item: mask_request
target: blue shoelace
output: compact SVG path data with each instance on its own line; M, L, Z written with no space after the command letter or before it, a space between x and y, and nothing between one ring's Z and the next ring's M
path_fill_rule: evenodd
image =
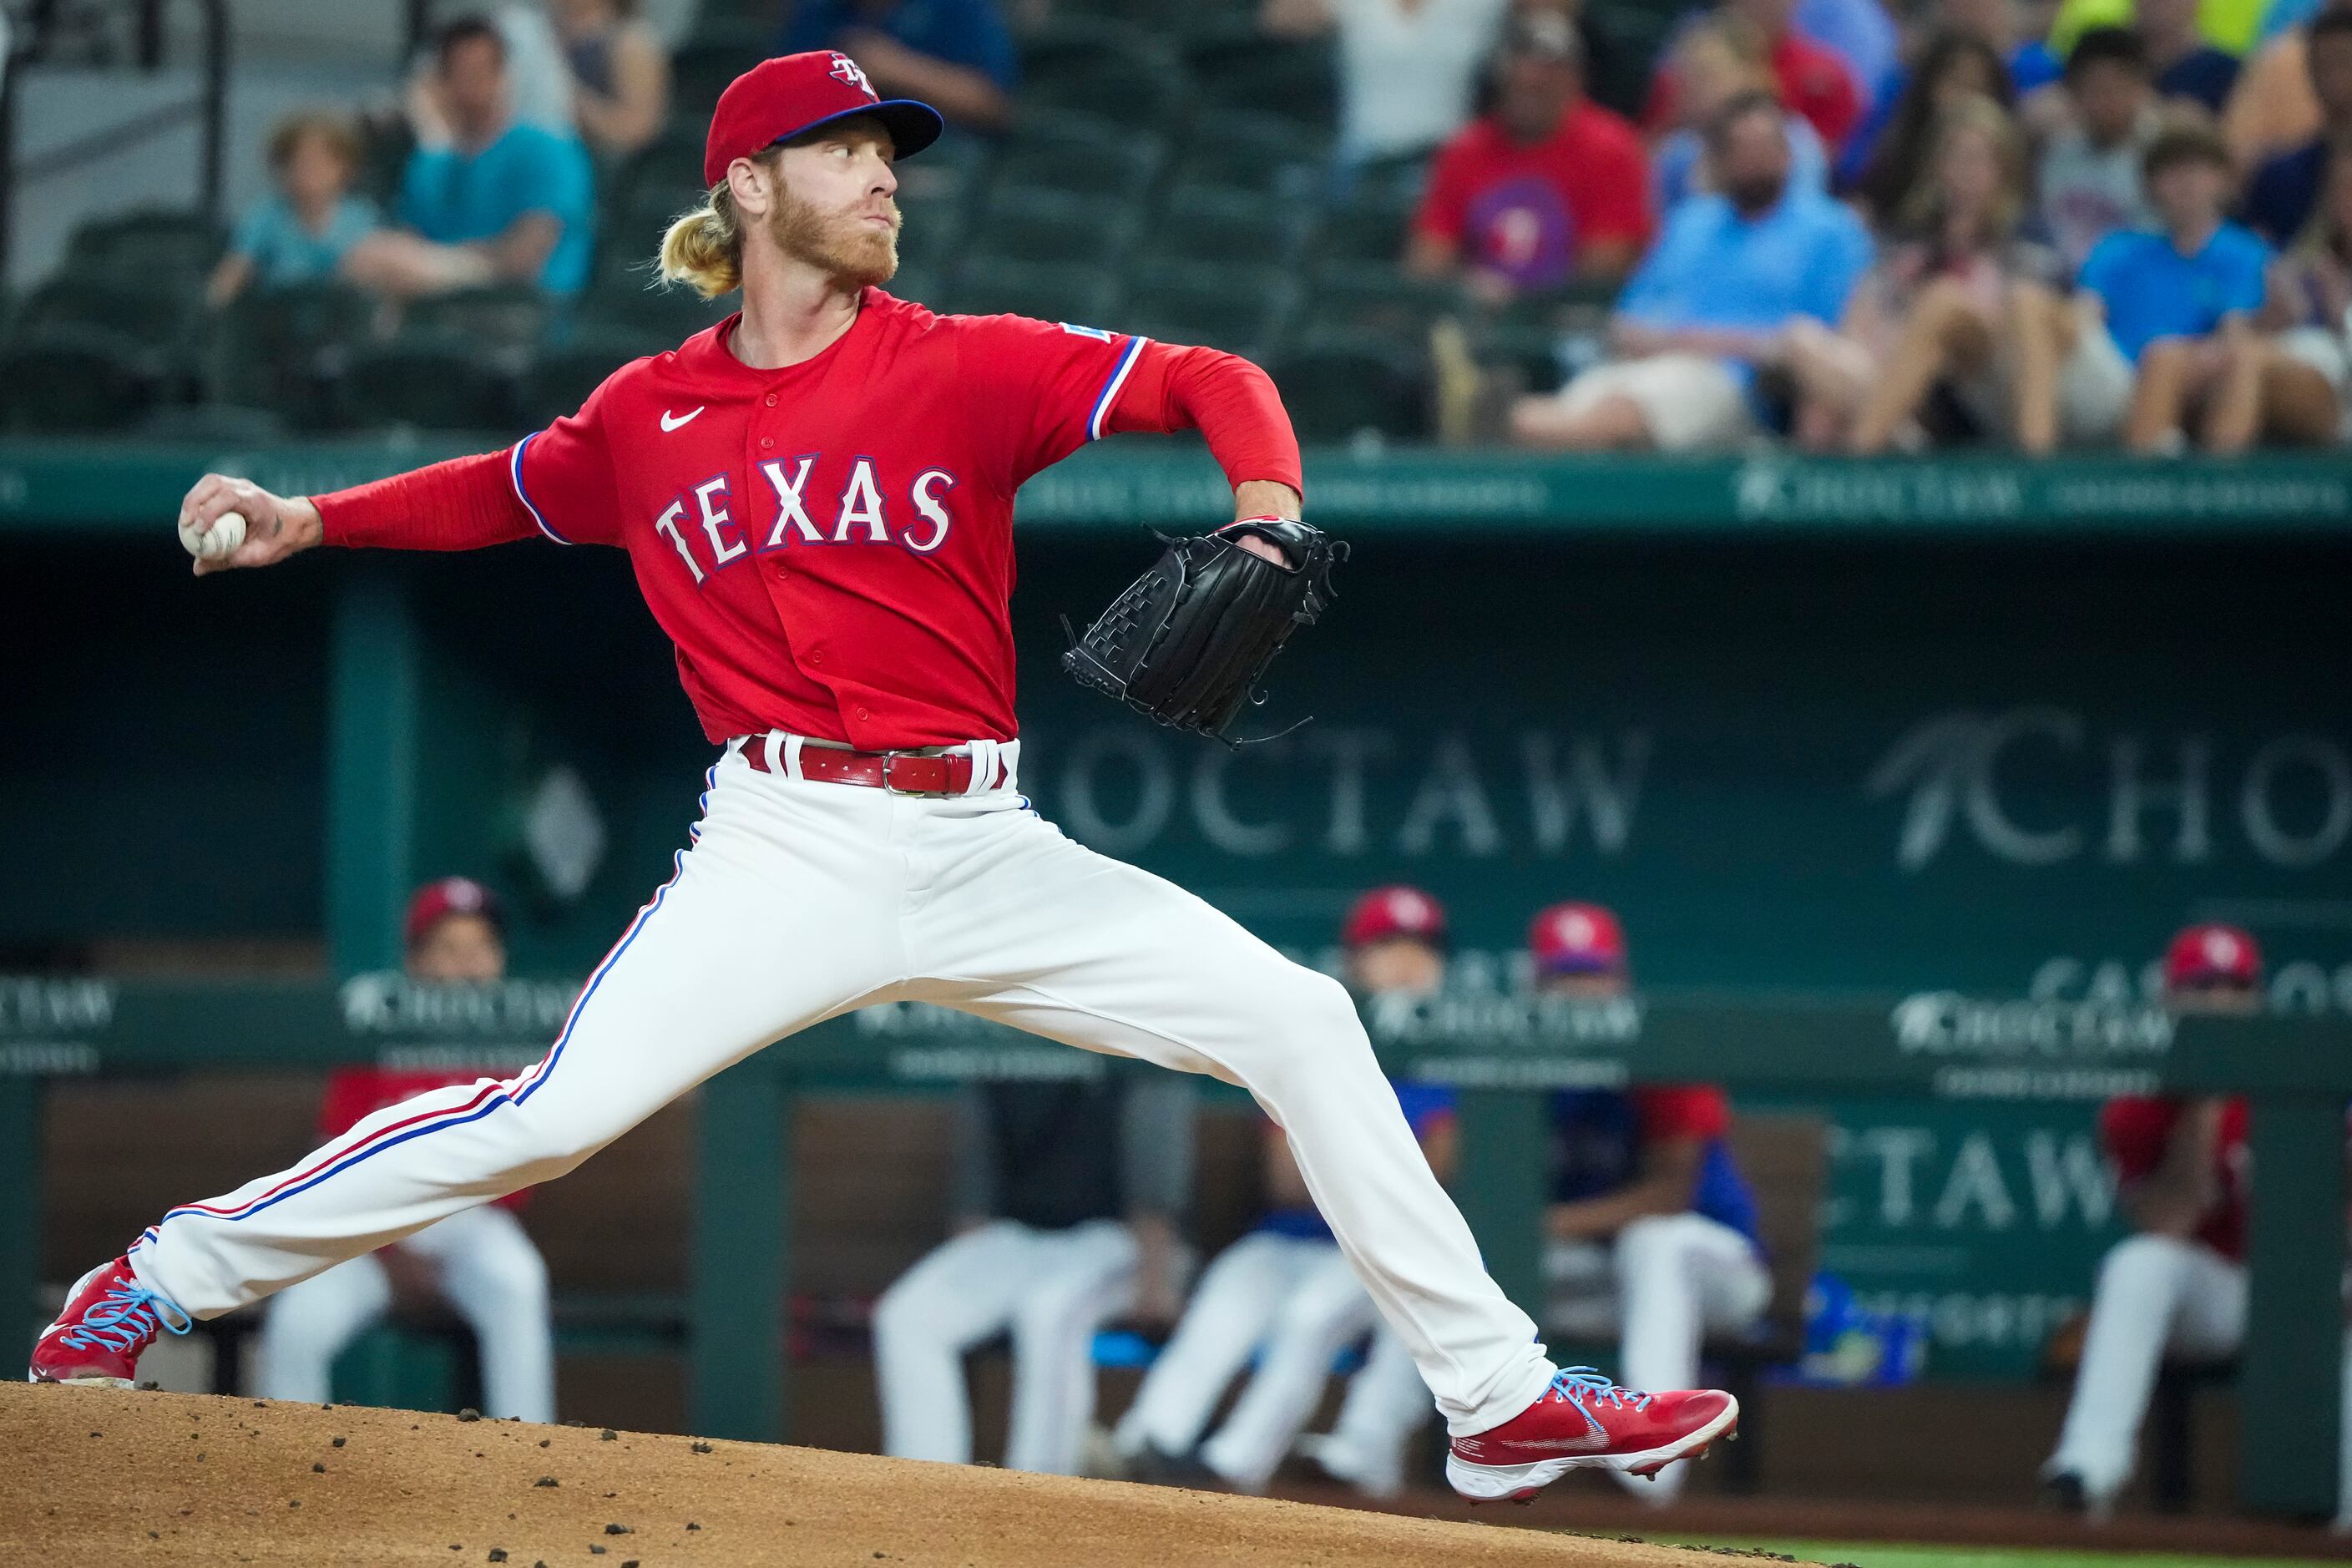
M1604 1402L1622 1407L1628 1404L1637 1410L1646 1407L1653 1396L1649 1394L1621 1387L1591 1367L1570 1367L1558 1371L1548 1390L1548 1395L1584 1406L1588 1399Z
M120 1352L131 1351L163 1330L178 1335L189 1332L194 1323L187 1314L168 1299L134 1283L113 1288L85 1310L79 1323L59 1337L59 1343L74 1349L106 1348Z

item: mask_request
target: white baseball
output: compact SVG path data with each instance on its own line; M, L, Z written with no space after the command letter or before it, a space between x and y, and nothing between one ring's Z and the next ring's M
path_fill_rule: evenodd
M178 530L183 545L192 556L204 560L218 560L229 556L244 542L247 533L247 521L240 512L229 511L217 518L208 530L200 531L193 518L181 521Z

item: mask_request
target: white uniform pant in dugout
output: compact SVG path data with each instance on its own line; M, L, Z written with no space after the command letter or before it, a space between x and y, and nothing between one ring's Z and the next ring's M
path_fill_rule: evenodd
M2248 1280L2246 1268L2200 1241L2140 1233L2117 1243L2102 1260L2072 1400L2057 1447L2042 1474L2074 1473L2095 1505L2104 1508L2132 1475L2135 1448L2161 1363L2169 1352L2200 1360L2234 1356L2242 1347L2246 1329ZM2352 1518L2352 1422L2339 1435L2339 1518ZM2352 1334L2347 1334L2345 1357L2337 1371L2340 1398L2352 1399ZM2323 1396L2319 1369L2314 1368L2313 1397Z
M484 1205L452 1215L395 1244L433 1267L438 1289L474 1332L478 1346L484 1414L499 1418L551 1424L555 1418L554 1364L547 1272L542 1258L516 1217L506 1209ZM394 1295L387 1269L373 1253L332 1267L273 1297L258 1342L254 1392L262 1397L322 1405L331 1399L331 1366L336 1357L390 1309Z
M976 769L973 794L922 798L798 778L798 741L758 737L778 772L755 772L731 746L714 769L690 849L590 978L549 1056L514 1079L440 1089L373 1114L295 1166L208 1202L177 1207L132 1247L140 1280L197 1317L216 1316L508 1192L562 1175L685 1090L784 1035L871 1003L913 999L962 1010L1071 1045L1243 1084L1287 1132L1307 1189L1378 1307L1407 1344L1454 1432L1475 1433L1511 1418L1543 1393L1552 1374L1530 1320L1486 1275L1469 1229L1430 1171L1341 986L1283 956L1194 895L1068 841L1012 789L1013 746Z
M999 1219L935 1247L890 1287L876 1305L872 1330L886 1453L897 1457L969 1464L974 1445L963 1355L1001 1332L1009 1336L1013 1363L1013 1395L1003 1464L1010 1469L1076 1475L1095 1407L1094 1335L1100 1325L1133 1306L1139 1259L1138 1243L1127 1225L1105 1219L1052 1231Z

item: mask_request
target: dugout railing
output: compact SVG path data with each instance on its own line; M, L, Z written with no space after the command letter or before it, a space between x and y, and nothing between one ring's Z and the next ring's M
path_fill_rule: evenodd
M2174 1017L2152 1007L2030 1002L1928 992L1903 998L1655 994L1596 1005L1483 994L1373 1005L1366 1022L1390 1070L1452 1083L1461 1093L1464 1151L1455 1191L1498 1282L1530 1309L1540 1306L1546 1090L1635 1082L1714 1080L1737 1092L2091 1100L2123 1092L2246 1093L2252 1100L2252 1298L2240 1388L2242 1408L2263 1414L2240 1425L2238 1497L2250 1510L2313 1517L2335 1510L2346 1224L2345 1104L2352 1096L2352 1028L2334 1019ZM977 1079L1048 1079L1133 1068L935 1009L899 1005L858 1013L811 1029L716 1078L703 1089L688 1296L689 1421L698 1434L783 1439L794 1097L879 1086L933 1092ZM508 1044L543 1008L508 987L469 994L365 975L342 986L195 984L29 977L0 980L0 1295L26 1332L34 1325L40 1251L43 1098L51 1079L316 1068Z

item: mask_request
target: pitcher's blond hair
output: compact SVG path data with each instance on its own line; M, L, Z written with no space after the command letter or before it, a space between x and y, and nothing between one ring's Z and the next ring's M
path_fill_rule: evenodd
M702 205L672 220L660 247L657 265L663 281L688 284L707 300L737 289L741 284L742 228L728 182L723 179L709 189ZM772 168L778 149L768 149L752 159Z

